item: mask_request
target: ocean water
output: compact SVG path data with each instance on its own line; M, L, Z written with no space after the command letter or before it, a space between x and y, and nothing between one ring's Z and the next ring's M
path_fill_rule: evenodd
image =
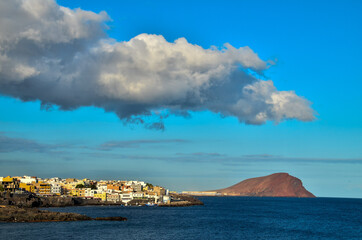
M199 197L206 205L198 206L174 208L147 207L95 206L59 208L51 208L47 210L82 213L92 217L119 216L128 217L128 222L92 221L39 223L0 223L0 239L109 239L349 239L362 239L362 199L322 198L309 199L287 198L220 197Z

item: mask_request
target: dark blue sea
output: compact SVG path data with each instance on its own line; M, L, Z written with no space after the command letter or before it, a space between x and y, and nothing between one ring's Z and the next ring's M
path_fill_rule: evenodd
M36 223L0 223L0 239L6 240L19 239L350 239L362 239L362 199L323 198L309 199L287 198L220 197L199 197L206 204L202 206L185 207L173 208L149 207L94 206L58 208L51 208L47 210L82 213L92 217L119 216L128 217L128 222L93 221Z

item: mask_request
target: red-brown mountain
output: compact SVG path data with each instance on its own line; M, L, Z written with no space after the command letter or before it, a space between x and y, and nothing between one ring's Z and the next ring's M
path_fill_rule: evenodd
M304 188L301 180L297 178L286 173L276 173L267 176L247 179L230 187L218 190L214 190L224 195L239 196L278 197L316 197Z

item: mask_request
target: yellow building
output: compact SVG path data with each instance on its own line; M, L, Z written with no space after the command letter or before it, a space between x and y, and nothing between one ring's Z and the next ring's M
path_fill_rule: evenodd
M68 189L68 193L67 191L68 195L75 196L77 195L77 189Z
M85 189L77 188L73 188L75 189L70 189L68 193L68 195L70 195L80 197L85 197Z
M9 190L12 191L16 191L14 190L19 189L19 181L16 179L9 176L5 177L4 177L2 181L2 185L3 185L5 191Z
M20 183L19 186L19 188L29 192L35 193L35 186L30 184L22 183Z
M98 198L102 200L102 201L106 201L107 197L107 193L103 192L105 193L98 193L94 194L94 198Z
M65 189L70 190L75 189L75 188L77 184L76 182L71 182L73 183L68 183L64 185L64 187Z
M35 185L36 187L36 192L40 195L51 195L51 185L46 183L39 183Z

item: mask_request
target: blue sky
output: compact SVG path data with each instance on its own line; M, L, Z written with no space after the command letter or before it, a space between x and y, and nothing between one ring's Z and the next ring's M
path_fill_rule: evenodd
M329 197L362 197L362 112L361 77L360 73L362 48L361 17L362 4L358 1L305 1L301 2L281 1L184 1L180 2L162 1L67 1L63 0L56 3L69 9L79 8L97 13L105 10L111 19L105 34L119 42L127 41L142 33L162 35L169 43L184 36L189 43L198 45L205 49L215 46L221 48L225 42L237 48L248 46L263 60L271 60L276 63L268 69L263 69L262 81L271 79L278 91L294 91L296 95L312 102L311 108L315 111L315 121L301 121L297 119L286 119L279 122L269 118L265 124L257 125L240 123L235 116L222 117L209 110L210 106L202 106L185 118L173 115L163 120L165 131L147 129L142 125L124 124L112 110L105 112L106 108L83 106L73 109L60 110L56 103L51 111L42 110L40 100L22 101L25 97L1 89L0 103L0 175L25 175L96 178L141 179L177 190L205 190L226 187L247 178L261 176L277 172L287 172L301 179L308 190L318 196Z

